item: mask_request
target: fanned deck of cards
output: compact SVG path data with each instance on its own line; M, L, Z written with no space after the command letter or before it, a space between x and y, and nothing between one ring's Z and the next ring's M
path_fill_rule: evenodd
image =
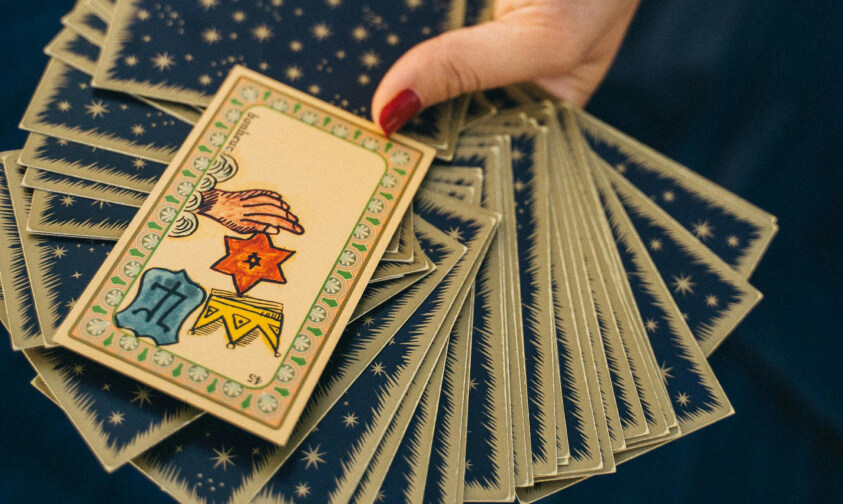
M615 472L621 464L733 414L729 400L706 359L762 298L747 280L776 233L776 218L598 120L525 85L477 93L431 107L390 139L366 119L373 89L390 65L411 46L438 33L486 20L490 6L474 1L117 0L79 1L46 51L51 58L20 127L31 133L22 149L3 153L0 174L0 233L6 248L0 256L0 321L38 374L31 384L63 410L107 472L130 463L180 503L213 503L534 502L590 477Z

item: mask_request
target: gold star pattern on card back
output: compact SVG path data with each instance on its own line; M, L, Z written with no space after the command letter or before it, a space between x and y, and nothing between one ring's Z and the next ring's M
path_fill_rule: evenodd
M719 305L719 300L717 296L713 294L710 294L705 297L705 302L707 306L715 308Z
M85 105L86 113L95 119L99 117L104 117L105 114L110 113L106 104L104 104L102 100L91 100L90 104Z
M646 326L647 331L651 333L656 331L658 328L658 323L656 320L652 319L648 319L645 323L645 328Z
M147 387L139 385L133 393L134 396L131 401L133 403L137 403L141 408L145 405L151 405L152 403L151 399L152 395L152 391Z
M232 448L226 449L224 445L221 445L220 449L213 449L215 455L209 459L215 462L213 468L215 469L221 466L223 471L226 471L228 466L232 466L236 465L233 460L236 456L231 453Z
M377 376L381 376L381 375L385 374L385 369L382 363L378 362L374 363L373 363L371 371Z
M714 236L713 231L713 227L708 220L702 220L704 221L699 221L693 225L693 231L696 237L702 241L704 241Z
M176 64L173 58L167 51L156 54L152 59L153 67L157 69L162 72L171 68Z
M310 487L306 483L301 482L295 486L295 493L297 497L301 497L303 498L307 497L310 493Z
M663 244L661 240L659 239L652 239L650 242L650 246L651 250L655 251L659 251L663 249Z
M60 246L55 246L53 249L53 257L59 259L63 258L67 252L68 251L64 248Z
M108 422L115 426L122 424L125 418L124 413L118 411L114 411L109 415Z
M659 368L659 372L663 381L666 383L669 379L674 377L671 373L673 369L672 367L668 367L664 361Z
M321 445L317 445L316 447L309 446L308 449L303 452L304 456L300 459L306 462L306 466L305 469L309 469L312 465L318 471L320 463L325 463L323 456L327 454L327 452L320 452Z
M675 399L681 406L686 407L690 402L690 396L683 392L681 392L676 395Z
M673 275L673 280L672 284L674 288L674 292L684 295L691 294L695 293L693 289L696 284L692 280L691 275L685 275L681 274L678 276Z
M357 415L353 413L349 413L343 417L343 422L346 428L352 427L350 428L352 428L356 426L359 423Z

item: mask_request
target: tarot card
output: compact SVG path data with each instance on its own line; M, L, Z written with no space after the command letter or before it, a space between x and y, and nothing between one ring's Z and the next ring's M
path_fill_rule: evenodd
M398 228L390 241L389 246L393 246L393 242L397 242L395 252L389 252L385 251L381 260L403 263L413 263L413 212L411 206L405 213L401 219Z
M148 0L119 2L94 79L95 86L139 95L197 105L207 105L231 65L242 64L330 102L361 117L368 117L371 98L376 86L392 63L414 45L439 33L462 26L464 18L464 1L456 0L407 5L381 1L362 5L352 3L289 1L269 4L257 3L214 4L207 7L200 2L179 4L177 10L165 4ZM401 131L431 145L444 148L452 135L449 129L452 113L451 102L428 108Z
M575 111L579 126L590 147L606 162L640 191L653 199L663 210L695 236L715 254L743 276L748 277L763 255L777 231L776 218L696 173L649 148L582 111Z
M470 129L486 120L491 119L496 113L496 109L493 104L486 99L482 92L474 92L471 97L462 129L466 130Z
M557 124L549 127L553 132L550 143L554 149L556 165L550 170L562 178L571 173L569 184L557 184L567 193L560 195L566 202L559 211L571 214L577 241L582 244L583 258L597 322L596 326L601 336L607 365L604 369L602 361L598 362L598 373L601 379L601 389L604 385L603 377L608 377L607 387L613 396L618 413L619 426L614 424L614 418L610 418L610 432L618 426L622 446L626 445L626 440L644 435L649 431L625 346L622 339L610 292L613 282L607 256L600 244L596 229L589 220L583 208L582 196L588 194L578 180L578 170L572 154L568 152ZM619 302L619 298L614 298L615 303Z
M474 188L479 195L483 188L483 168L479 167L468 167L440 165L433 165L428 173L424 182L438 182L461 186L466 186Z
M381 282L370 283L364 293L353 314L351 320L355 320L364 315L376 307L390 300L399 293L423 278L434 270L436 267L425 254L423 257L426 262L425 269L419 272L408 274L393 280L388 280Z
M347 337L341 338L300 422L297 438L283 448L238 429L232 430L228 422L206 415L135 460L138 468L182 502L207 504L211 502L234 504L249 502L290 455L293 448L333 408L347 407L343 398L345 393L358 378L365 376L379 384L386 379L386 360L404 347L388 342L408 340L413 331L430 335L440 317L432 321L428 317L432 307L442 304L446 306L456 290L452 274L454 266L466 252L465 247L427 223L418 218L415 233L434 266L424 278L397 294L394 299L373 309L346 328ZM309 457L316 460L308 467L318 470L322 457L318 447ZM296 492L310 493L310 486L296 484ZM361 419L356 413L348 423L357 428ZM293 379L291 366L281 377L286 380ZM217 463L224 457L235 463ZM208 484L222 481L224 485Z
M72 11L62 18L62 23L71 28L91 43L98 45L104 43L108 29L108 24L88 2L82 2L75 7Z
M95 89L89 86L90 76L53 59L49 63L35 92L20 125L22 129L89 145L162 163L170 161L190 131L190 125L125 94Z
M412 239L413 253L413 262L408 263L381 261L373 274L369 284L398 279L404 276L426 271L429 266L426 258L417 239L413 235Z
M451 427L450 432L456 434L454 452L459 450L461 435L461 419L453 415L451 424L440 424L441 414L448 407L448 393L444 381L447 368L464 370L467 364L468 340L470 333L471 302L466 300L451 333L446 351L441 355L410 420L406 423L407 400L402 404L360 483L351 502L360 503L380 500L402 498L406 502L422 502L429 473L434 463L432 457L443 448L439 443L434 451L435 437L439 432L437 426ZM462 395L463 387L459 387L459 394ZM449 437L440 441L450 441ZM456 402L450 402L452 407Z
M49 389L43 379L40 375L36 375L30 382L33 387L44 395L45 397L58 406L58 402L54 395Z
M79 237L112 240L118 240L137 212L139 208L128 206L113 204L104 201L78 197L35 189L32 193L32 200L26 228L28 232L39 235Z
M284 444L399 221L433 158L432 149L402 137L384 138L371 124L239 66L233 72L205 115L59 331L55 341L277 443ZM235 402L221 391L227 382L249 390ZM295 367L295 379L279 386L276 375L285 364ZM155 365L144 357L157 352L171 356L168 366ZM130 352L111 344L122 337L132 340ZM351 185L346 176L353 168L356 177ZM273 169L280 160L291 169ZM191 254L190 264L184 267L184 254Z
M148 194L78 178L33 168L28 168L25 173L22 184L25 187L68 196L100 201L133 207L140 207Z
M670 286L672 295L704 353L708 355L732 332L737 325L761 299L762 295L739 274L701 243L686 229L668 215L614 170L609 170L608 176L638 234L648 245L650 255L661 275Z
M633 296L597 192L590 168L592 155L579 134L573 113L563 108L559 117L562 125L554 120L553 124L560 129L559 133L566 143L575 161L572 165L577 169L579 193L587 196L581 200L585 211L589 214L590 226L596 231L595 236L600 247L604 248L603 267L615 281L607 283L610 300L627 353L631 370L634 376L640 400L646 418L647 434L634 437L626 437L628 449L636 444L666 437L669 433L669 427L677 425L666 389L660 377L654 355L647 339L643 321L637 310ZM547 112L555 118L556 111L552 106Z
M68 65L74 69L89 75L93 75L100 52L101 42L92 42L69 27L58 33L45 49L46 54ZM134 96L139 100L157 109L192 125L197 122L201 113L197 108L179 103L151 99L140 96Z
M483 459L490 462L485 465L477 465L464 487L466 499L484 499L489 494L509 494L508 487L511 475L517 485L529 485L533 479L532 464L530 460L530 434L529 430L523 329L520 310L506 307L521 307L514 199L510 136L490 135L479 137L464 137L461 141L454 161L456 165L479 166L485 171L483 201L505 216L487 260L494 261L497 253L504 269L501 286L503 297L503 324L496 326L477 322L477 327L502 331L506 342L502 347L506 350L505 367L494 373L494 394L483 397L495 400L478 409L470 403L468 413L473 422L481 422L484 414L491 410L497 419L509 412L511 420L513 459L511 474L508 465L500 462L500 457L509 457L489 445L478 430L466 435L466 456L476 461ZM487 423L483 425L496 427L495 440L508 446L507 431L511 428L503 422ZM485 353L478 350L473 361L475 369ZM496 406L500 393L505 394L502 411ZM480 470L485 467L494 470L486 473ZM479 343L481 335L472 340Z
M473 187L454 185L442 182L430 181L424 181L421 188L428 191L443 195L465 202L471 202L475 197L477 193Z
M61 348L45 349L32 349L24 350L27 357L55 397L58 405L63 409L104 467L109 473L179 429L199 415L199 411L167 395L154 392L146 386L83 357Z
M730 415L734 412L714 374L694 338L681 313L648 253L644 243L635 232L632 222L624 212L622 203L612 189L608 174L611 169L606 167L594 170L600 198L608 218L635 296L638 307L644 317L658 322L657 326L648 330L648 336L661 367L662 377L667 387L678 422L678 432L685 435ZM518 491L519 501L532 502L565 488L577 481L566 481L540 483L531 488ZM629 454L630 458L647 450L638 449Z
M21 236L25 234L25 221L17 222L9 189L9 179L16 185L21 175L15 161L19 152L11 151L0 154L3 168L0 172L0 230L6 249L0 256L0 281L4 293L7 316L6 326L10 335L13 349L23 349L44 345L44 338L38 321L38 317L32 297L32 290L21 243ZM21 205L24 213L28 211L28 202L22 201L16 204Z
M553 366L556 347L550 275L550 224L546 141L541 129L529 125L513 128L505 128L505 123L494 121L472 131L479 133L508 133L511 137L511 151L518 253L524 345L527 379L533 472L536 477L554 475L557 465L557 448L555 390L559 381L558 366Z
M65 140L32 133L28 137L20 156L20 164L59 174L66 175L140 192L149 193L165 170L166 164L145 160L139 157L128 156Z

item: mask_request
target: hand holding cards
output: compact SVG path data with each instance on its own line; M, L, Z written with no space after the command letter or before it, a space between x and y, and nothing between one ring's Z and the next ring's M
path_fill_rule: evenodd
M593 476L615 472L624 462L733 414L732 406L706 359L761 298L747 280L776 232L775 218L581 111L551 100L530 85L476 92L428 109L401 131L413 135L385 137L363 117L376 82L394 60L419 41L489 13L479 2L326 2L89 0L78 4L46 51L51 58L21 125L32 132L23 148L0 155L0 235L8 246L0 258L0 321L39 374L32 384L63 410L107 472L130 463L181 503L429 503L534 501Z

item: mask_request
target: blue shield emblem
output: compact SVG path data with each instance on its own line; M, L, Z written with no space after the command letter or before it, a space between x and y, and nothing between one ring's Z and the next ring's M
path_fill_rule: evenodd
M132 330L137 337L147 337L153 339L157 345L177 344L181 327L190 313L202 304L206 295L201 286L191 280L184 270L174 272L159 268L153 268L145 271L140 280L140 285L137 295L130 305L115 315L115 320L118 327Z

